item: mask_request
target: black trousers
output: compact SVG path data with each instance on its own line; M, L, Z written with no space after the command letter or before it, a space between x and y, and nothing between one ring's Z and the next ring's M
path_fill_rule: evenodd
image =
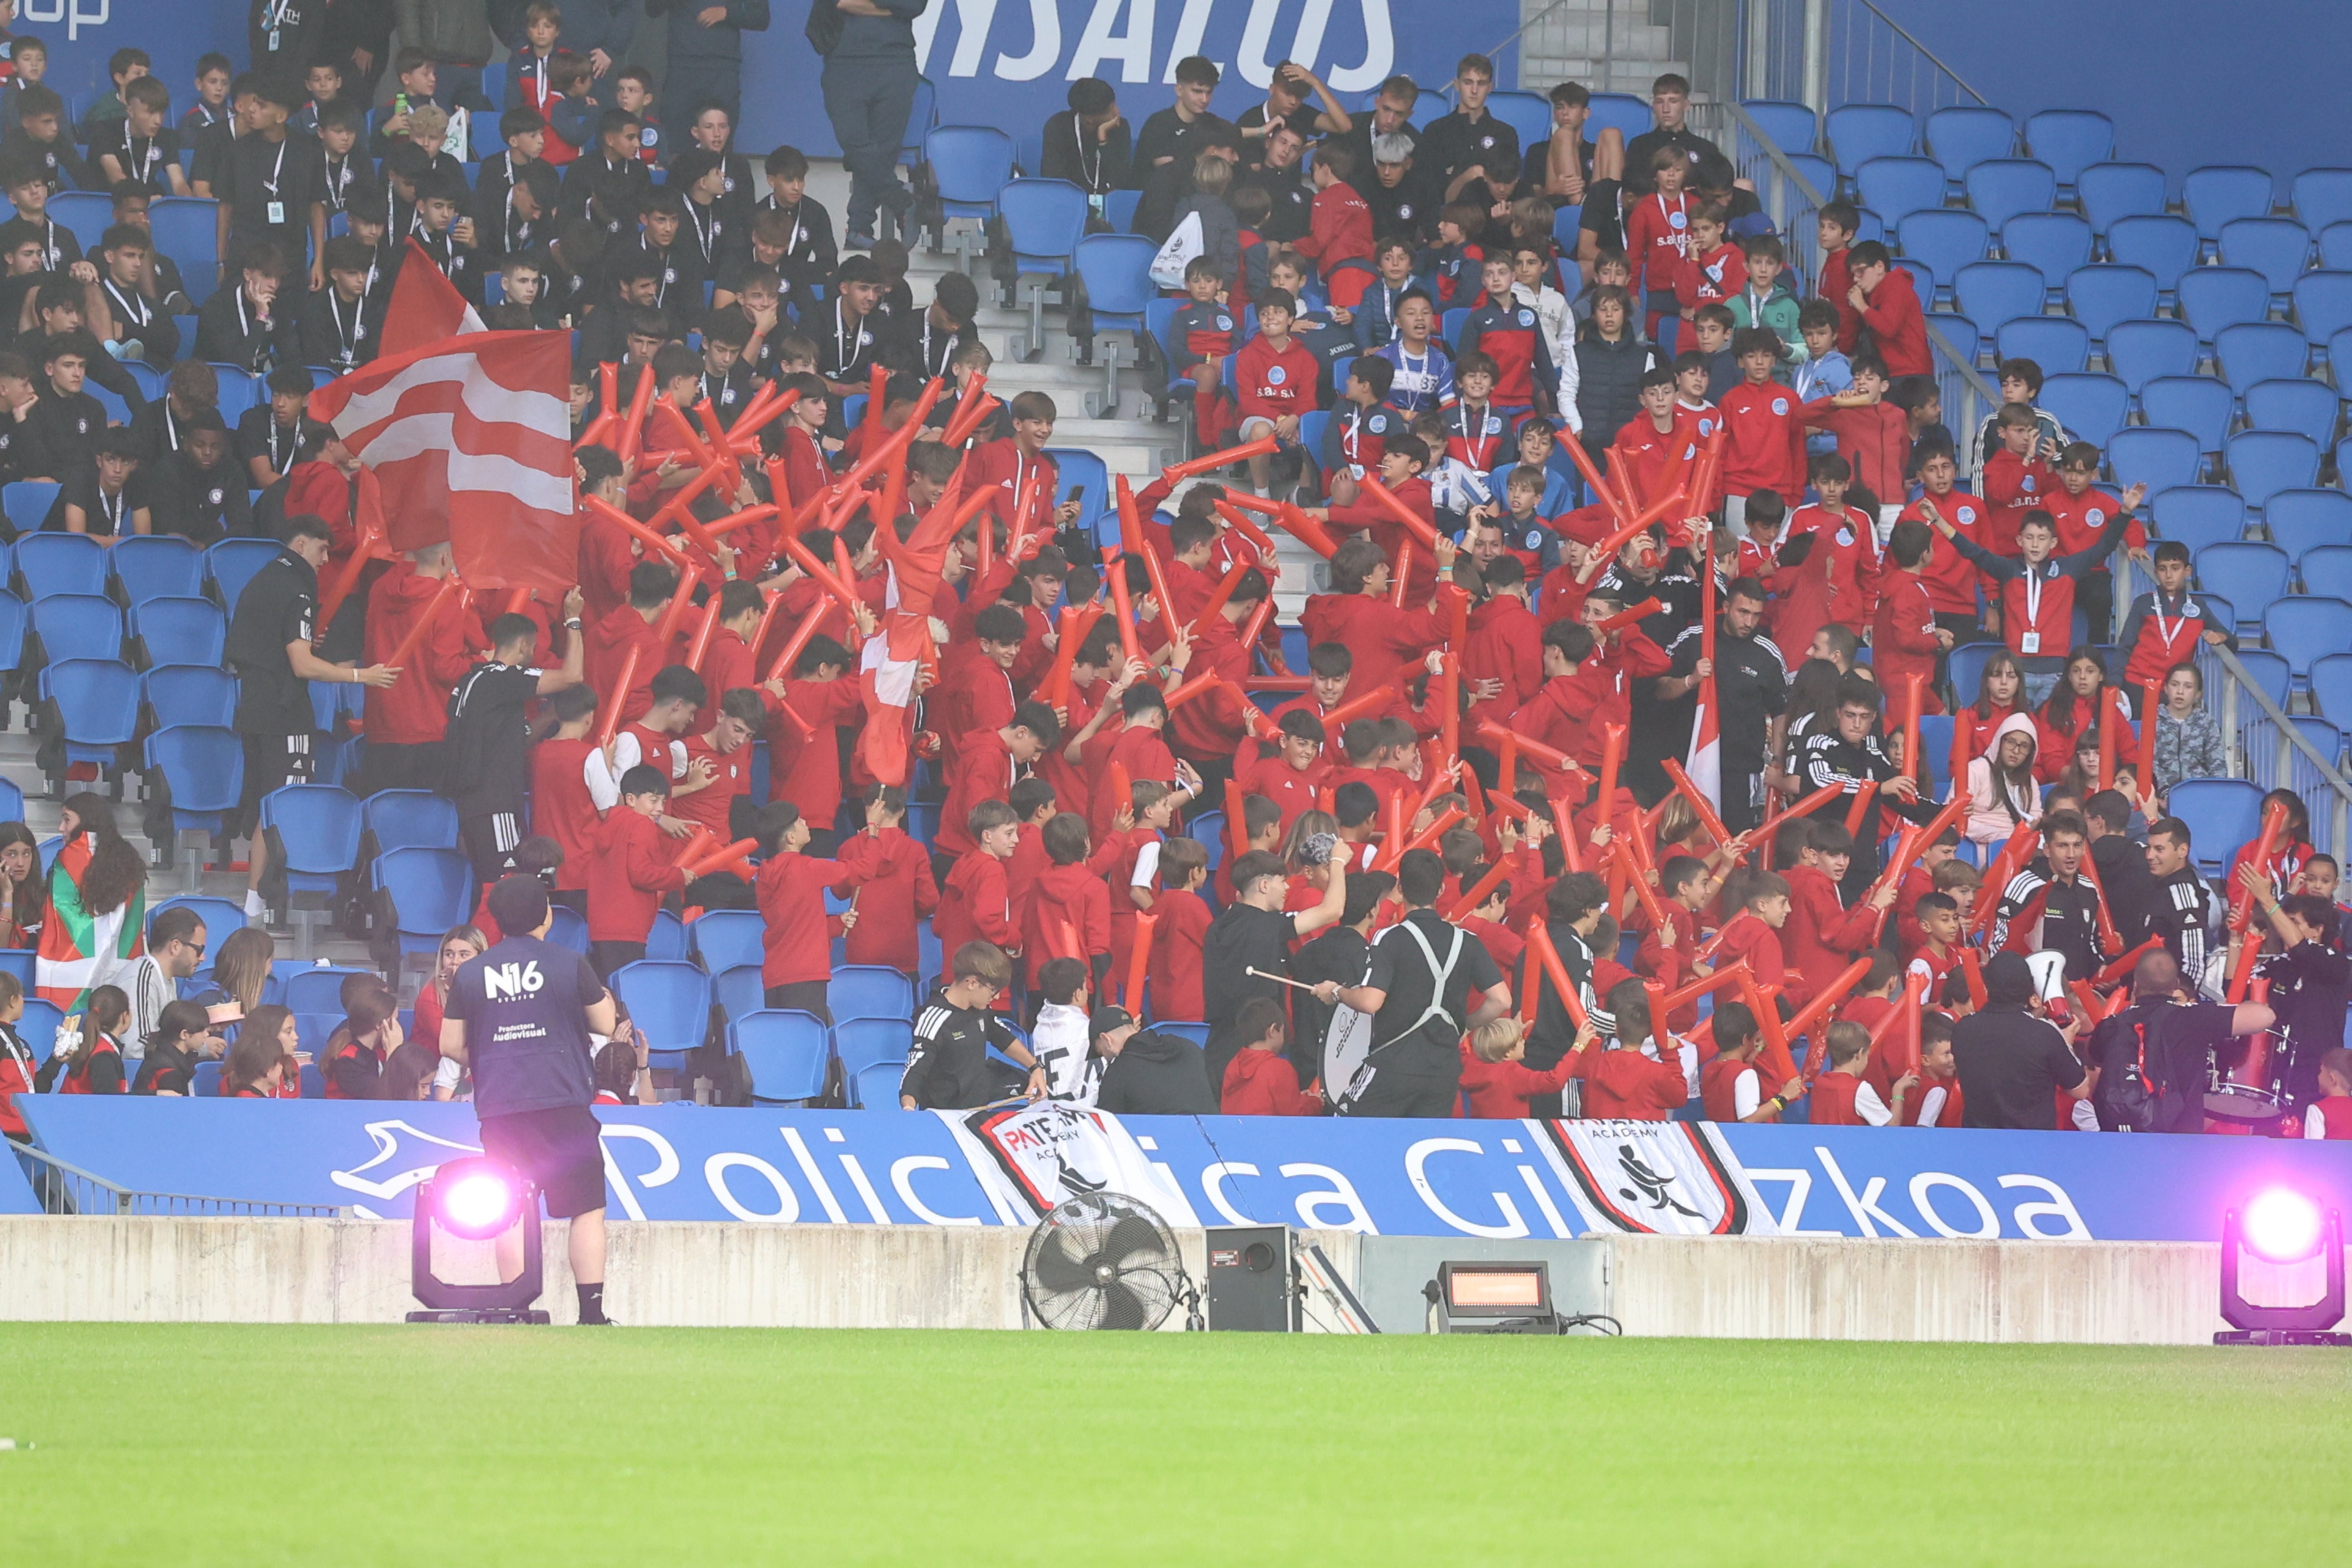
M1735 834L1752 829L1760 825L1763 818L1757 801L1762 786L1761 770L1739 773L1726 765L1722 771L1720 782L1721 805L1720 815L1726 826Z
M646 958L647 944L644 942L595 941L591 942L589 956L593 966L600 977L608 981L617 969Z
M770 1009L795 1010L811 1014L830 1026L834 1021L827 997L827 981L812 981L769 987L765 988L765 1005Z
M1349 1110L1349 1116L1429 1119L1454 1117L1458 1098L1458 1079L1401 1075L1376 1068L1371 1083Z

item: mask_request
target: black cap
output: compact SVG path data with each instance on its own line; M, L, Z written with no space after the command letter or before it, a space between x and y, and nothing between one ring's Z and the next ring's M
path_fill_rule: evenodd
M1089 1016L1089 1039L1135 1024L1137 1020L1124 1008L1114 1005L1097 1007Z

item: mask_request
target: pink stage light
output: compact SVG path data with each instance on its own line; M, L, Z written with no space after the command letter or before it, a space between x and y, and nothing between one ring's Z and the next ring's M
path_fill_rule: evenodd
M2273 1187L2261 1192L2247 1204L2242 1215L2246 1245L2255 1254L2273 1263L2294 1263L2309 1258L2319 1248L2324 1219L2317 1205L2303 1194L2283 1187Z
M440 1223L450 1234L465 1239L480 1240L496 1237L511 1226L519 1215L520 1194L519 1184L499 1169L486 1164L466 1171L437 1192Z

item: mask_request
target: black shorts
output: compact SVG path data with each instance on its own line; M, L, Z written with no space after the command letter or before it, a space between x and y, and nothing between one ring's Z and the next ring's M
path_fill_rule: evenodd
M546 1215L551 1218L570 1218L604 1209L606 1202L606 1184L597 1120L589 1107L567 1106L482 1118L479 1127L485 1154L505 1163L534 1183L542 1193Z
M493 884L515 869L514 852L521 841L521 823L518 813L503 812L461 817L460 839L479 883Z
M289 734L243 734L244 773L236 826L249 830L257 824L259 802L270 792L288 785L311 783L315 775L316 732L305 731Z

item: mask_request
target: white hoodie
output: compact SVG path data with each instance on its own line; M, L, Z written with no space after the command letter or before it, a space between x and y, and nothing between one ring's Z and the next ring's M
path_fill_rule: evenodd
M1093 1065L1088 1011L1076 1006L1048 1002L1042 1006L1031 1041L1032 1051L1046 1069L1050 1099L1090 1107L1095 1103L1101 1075Z

